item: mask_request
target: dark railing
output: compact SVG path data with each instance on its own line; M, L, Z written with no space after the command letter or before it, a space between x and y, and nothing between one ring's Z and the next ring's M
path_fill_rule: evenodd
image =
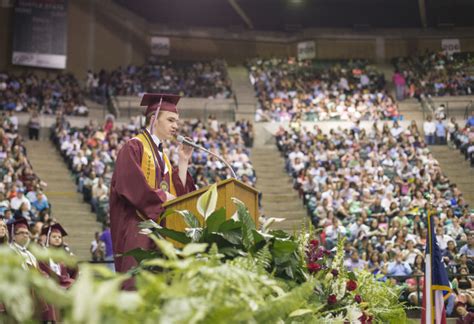
M472 100L466 107L465 109L464 118L465 119L467 120L469 117L472 111L474 111L474 103Z

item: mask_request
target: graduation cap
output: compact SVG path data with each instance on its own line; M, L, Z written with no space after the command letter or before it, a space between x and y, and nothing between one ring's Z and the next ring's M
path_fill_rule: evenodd
M149 114L154 113L151 120L150 133L153 134L153 129L155 121L160 111L167 111L172 112L178 114L177 108L176 106L181 96L169 94L157 94L147 93L143 95L140 106L147 106L145 113L145 116L149 116Z
M7 223L8 230L10 234L10 238L13 238L15 231L20 228L27 228L25 229L29 230L28 222L25 218L21 217L19 217L12 222L8 224Z
M166 94L159 94L147 93L143 95L140 106L147 106L145 113L145 117L146 116L153 112L166 111L178 113L177 107L176 106L180 99L180 95Z
M63 237L68 235L66 231L64 229L59 223L55 223L55 224L43 228L41 232L41 235L46 235L46 246L49 246L49 242L50 236L53 232L60 232Z

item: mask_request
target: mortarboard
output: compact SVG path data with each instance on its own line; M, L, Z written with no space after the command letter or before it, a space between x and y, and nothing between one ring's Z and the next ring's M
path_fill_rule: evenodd
M50 226L46 227L45 226L42 230L41 235L47 235L49 236L53 231L57 231L61 233L62 236L66 236L68 235L66 231L64 229L59 223L56 223Z
M157 111L167 111L171 112L178 113L177 107L176 106L180 99L180 96L171 94L159 94L147 93L143 95L140 106L147 106L145 113L145 116L147 116L151 113Z
M177 114L178 112L176 106L181 96L169 94L157 94L147 93L143 95L140 106L147 106L145 113L145 116L149 116L149 114L154 113L151 120L150 133L153 134L153 129L155 121L160 111L167 111L172 112Z
M11 239L12 238L13 238L15 230L19 228L25 228L29 230L28 222L25 218L21 217L20 217L16 219L11 223L7 224Z
M46 235L46 246L49 246L49 241L51 233L57 231L55 232L60 232L63 237L66 236L67 236L67 232L64 229L59 223L55 223L55 224L43 228L41 232L41 235Z

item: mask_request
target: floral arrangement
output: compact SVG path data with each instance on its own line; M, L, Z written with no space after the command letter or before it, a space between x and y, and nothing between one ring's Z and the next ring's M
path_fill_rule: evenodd
M399 293L398 288L380 281L380 277L376 277L365 271L361 271L356 273L348 271L344 265L343 252L344 239L339 241L336 254L333 256L331 252L321 246L318 240L313 238L306 243L306 260L308 273L316 279L315 290L315 299L324 306L319 309L317 315L326 323L356 323L367 324L375 322L406 322L406 315L398 301Z
M114 274L103 266L81 264L78 281L68 290L61 289L53 280L42 276L37 271L24 271L20 269L21 257L7 247L0 248L0 256L3 261L0 268L0 303L7 311L0 314L0 321L34 322L35 316L32 305L36 302L29 292L34 290L36 298L42 298L62 311L64 323L255 323L406 323L405 310L398 300L399 290L369 273L364 271L354 273L346 270L343 264L343 241L339 242L336 253L329 252L321 246L312 233L295 236L279 231L271 231L265 223L262 229L257 229L244 205L236 199L237 213L232 219L225 219L225 211L213 208L213 193L208 193L205 208L200 211L206 216L203 224L195 222L196 218L189 212L179 211L190 227L183 233L169 231L152 222L146 222L142 225L159 248L160 254L136 250L128 252L140 262L138 267L127 274ZM120 291L121 283L132 276L136 278L137 290L132 292ZM185 242L182 248L175 248L164 236L172 237ZM49 260L50 252L34 250L39 259ZM70 262L70 256L53 255L65 262Z

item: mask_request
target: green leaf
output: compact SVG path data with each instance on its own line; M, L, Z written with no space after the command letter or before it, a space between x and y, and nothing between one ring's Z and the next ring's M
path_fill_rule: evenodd
M211 234L217 235L221 237L228 242L234 245L238 245L239 247L242 243L242 240L241 231L237 230L233 230L235 231L221 232L214 232Z
M309 309L298 309L289 314L289 317L296 317L304 315L311 313L313 313L313 310Z
M256 230L256 226L248 210L243 202L234 197L231 198L237 209L237 213L239 220L242 224L242 234L243 244L247 251L249 251L255 242L252 230Z
M284 258L294 252L298 249L298 245L296 242L287 240L276 239L273 245L271 250L273 255L276 259L280 258Z
M240 249L232 247L225 247L219 249L219 252L228 256L233 257L242 256L246 256L246 253L244 252Z
M159 228L163 227L151 219L147 219L149 220L142 221L138 223L138 227L141 229L150 229Z
M205 252L208 246L208 244L202 243L200 244L196 243L193 243L186 245L180 254L181 255L185 257L187 257L198 253L202 253Z
M278 238L288 239L292 237L291 235L284 231L280 230L273 230L269 232L269 234L274 236Z
M213 213L216 207L217 203L218 194L217 191L217 185L215 182L207 191L198 198L197 205L196 207L199 213L206 219Z
M203 229L201 228L185 228L185 232L186 236L190 238L193 243L199 242L201 240L203 233Z
M350 272L347 274L349 279L356 281L357 281L357 280L356 276L354 272Z
M286 219L284 218L277 218L272 217L265 219L265 220L262 226L262 231L266 233L267 232L269 231L272 224L282 222Z
M255 245L263 241L265 241L265 237L258 232L259 231L253 230L252 232L254 239Z
M174 214L177 211L173 210L175 209L169 208L167 209L166 209L164 213L160 216L158 221L160 224L162 220L163 220L170 215Z
M166 228L157 228L153 230L153 232L176 241L183 244L187 244L191 242L191 239L184 234L186 233L180 232Z
M240 229L242 227L242 223L240 221L236 221L233 219L229 219L227 220L219 226L219 232L223 232L232 231L236 229Z
M140 263L144 260L152 259L156 258L160 256L160 254L158 251L150 250L145 250L141 248L135 248L123 254L123 256L130 256L134 258L137 262L138 263Z
M243 224L245 226L250 230L256 230L256 226L254 221L247 208L243 202L238 199L234 197L230 198L236 206L239 219Z
M149 237L151 237L160 250L167 258L171 260L175 260L178 259L176 251L172 243L163 239L158 239L156 236L152 235Z
M189 211L187 210L180 210L182 211L177 211L175 212L182 216L186 224L191 228L197 228L201 226L199 221L196 216Z
M209 233L219 231L220 227L226 220L226 212L225 208L220 208L220 209L214 212L205 220L207 228L206 228Z

